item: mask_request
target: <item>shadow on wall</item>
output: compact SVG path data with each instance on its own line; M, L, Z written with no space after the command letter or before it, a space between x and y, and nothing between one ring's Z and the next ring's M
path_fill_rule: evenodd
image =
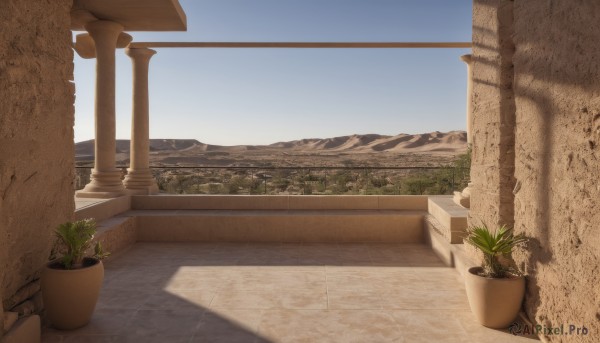
M548 264L552 257L548 245L550 237L547 228L550 221L550 202L548 191L550 187L548 176L550 165L548 156L552 142L551 124L544 120L540 120L544 127L538 127L537 132L543 133L545 151L540 153L540 159L529 158L534 165L528 168L531 175L525 179L515 180L514 175L516 168L516 160L522 156L532 156L527 150L532 146L516 146L517 125L516 102L517 85L514 78L515 72L513 63L516 49L513 41L508 42L503 37L513 37L514 16L512 2L506 1L498 1L476 0L475 6L490 6L496 11L500 23L498 31L475 25L473 27L473 36L481 35L484 42L493 39L498 40L498 47L482 44L474 41L473 52L473 62L477 64L496 69L496 83L474 76L474 84L483 85L489 88L496 88L496 92L500 92L499 118L500 142L512 150L511 159L501 159L500 164L513 172L511 176L513 180L514 192L508 193L508 188L500 189L506 193L499 196L508 196L513 202L512 206L518 207L517 202L521 201L517 195L520 188L527 187L530 181L539 184L538 190L533 199L529 199L528 209L538 207L533 212L538 214L533 228L526 228L518 217L519 213L515 213L516 208L503 212L501 207L499 213L512 215L512 218L499 218L505 223L514 227L517 233L524 232L530 239L525 256L519 256L517 251L514 257L518 262L520 267L528 276L526 304L530 318L536 318L540 301L540 287L537 281L538 276L536 267L538 263ZM537 113L543 113L542 108L547 108L549 99L539 91L532 92L519 88L518 93L525 95L537 108ZM494 58L487 58L484 54L491 54ZM477 53L478 50L483 51L484 57ZM534 232L529 231L538 229Z
M499 118L500 142L514 148L512 159L515 181L513 194L515 231L525 233L531 240L525 252L516 254L517 263L528 275L528 291L525 306L529 316L546 325L560 324L566 320L585 320L597 328L600 313L597 309L600 292L593 287L600 279L594 269L600 262L600 254L596 248L600 242L598 204L600 189L594 180L598 175L598 156L597 148L600 138L600 68L597 59L600 54L600 47L597 43L600 35L595 18L600 17L600 4L590 2L576 6L566 1L540 1L474 0L474 16L481 15L477 10L497 10L500 24L498 32L477 25L473 26L474 44L474 68L477 73L477 65L495 68L497 74L491 81L476 74L474 78L475 87L492 87L501 94ZM478 42L495 42L499 48ZM501 196L509 197L506 188ZM511 162L501 158L500 164ZM483 21L474 17L474 24Z
M480 124L486 136L483 140L474 139L473 155L479 155L472 160L476 161L486 154L487 146L478 146L477 141L499 150L498 161L493 163L499 166L499 170L493 170L493 174L498 174L498 194L489 194L488 198L496 197L497 213L492 213L497 218L484 218L485 222L514 227L514 195L512 191L516 186L515 171L515 144L516 108L513 87L514 72L512 63L515 47L511 39L513 35L513 2L498 0L475 0L474 5L473 48L474 89L479 89L479 93L490 93L492 101L481 100L482 106L474 106L475 110L483 107L480 111L489 111L498 117L492 118L487 122ZM478 25L477 16L484 17L491 22L490 27L495 26L495 30ZM475 136L479 132L475 126ZM490 128L499 132L489 132ZM475 101L479 100L476 93ZM493 14L495 18L488 18ZM475 114L477 124L477 110Z

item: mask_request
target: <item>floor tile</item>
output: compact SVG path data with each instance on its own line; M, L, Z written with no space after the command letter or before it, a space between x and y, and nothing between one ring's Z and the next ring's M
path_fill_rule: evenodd
M141 290L137 289L130 289L108 288L104 287L101 291L99 299L95 309L122 309L135 310L139 308L151 297L156 293L156 289L145 289Z
M207 313L203 318L199 326L197 331L192 338L192 342L246 342L257 342L266 341L261 339L256 332L260 316L257 316L256 311L242 310L222 312Z
M314 291L310 290L293 290L295 291L280 290L276 292L271 290L259 291L225 291L218 294L213 300L210 308L254 309L271 309L275 308L290 309L327 309L327 295L325 290L319 291Z
M467 334L456 315L458 311L428 310L402 310L398 311L389 311L401 329L404 334L434 334L438 335L449 334L455 334L467 337Z
M410 309L433 310L468 310L469 307L465 292L462 290L444 290L438 291L406 289L399 289L393 293L385 293L381 295L384 300L384 309Z
M380 295L376 292L346 291L330 291L328 293L328 309L334 310L345 309L367 310L382 309L383 304L383 300Z
M63 331L51 328L45 329L45 332L50 335L63 335L67 336L76 335L118 335L124 333L126 329L136 312L136 310L110 309L96 309L89 323L84 327L74 330Z
M181 335L190 337L195 333L204 313L203 309L189 310L176 310L169 309L165 310L139 310L131 320L126 333L128 335L144 336L163 335L170 335L177 336Z
M179 309L196 310L200 308L208 308L217 291L210 289L200 289L196 290L189 290L167 291L158 292L145 299L145 301L140 305L140 309Z
M353 310L269 310L264 313L258 329L258 334L274 342L390 342L400 337L399 327L389 314L378 311L363 310L359 311Z

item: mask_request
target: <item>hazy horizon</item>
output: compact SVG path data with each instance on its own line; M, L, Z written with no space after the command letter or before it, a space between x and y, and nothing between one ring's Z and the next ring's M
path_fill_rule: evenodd
M375 132L384 135L396 135L399 131L421 132L465 130L466 66L459 58L471 49L158 49L150 64L150 137L191 138L217 145L262 145L311 137L332 137ZM471 0L419 0L326 0L283 1L275 0L180 0L188 18L188 32L130 32L136 41L368 41L471 41ZM94 139L94 100L95 60L85 60L75 55L76 102L75 141ZM131 127L131 62L122 50L117 50L116 137L129 140Z
M150 137L149 140L194 140L199 142L203 144L225 146L250 145L266 145L264 146L280 143L290 142L304 140L321 140L338 138L342 137L361 136L374 135L392 137L402 135L414 135L429 134L437 132L445 134L453 132L467 132L464 130L458 130L442 131L437 130L429 132L409 133L404 132L400 133L391 135L387 135L375 133L357 134L357 133L338 136L332 137L311 137L295 138L283 141L279 141L262 144L252 144L248 143L236 144L214 144L210 142L207 142L197 138L188 138L184 137L180 138ZM94 138L88 139L79 141L75 141L76 144L95 140ZM117 140L130 140L130 137L124 138L118 138L117 136Z

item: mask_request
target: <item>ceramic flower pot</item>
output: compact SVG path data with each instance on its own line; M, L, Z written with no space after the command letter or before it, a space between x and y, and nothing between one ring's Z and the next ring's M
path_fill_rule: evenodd
M52 326L58 329L67 330L75 329L86 325L90 320L98 299L104 275L104 268L102 262L96 259L90 258L86 258L82 268L78 269L67 270L63 269L59 263L55 261L48 263L42 272L41 281L41 288L43 300L47 316Z
M500 329L508 327L516 318L520 310L525 292L525 280L523 276L512 276L508 278L491 278L479 276L478 272L482 271L482 267L472 267L465 276L466 290L470 307L477 320L483 325L491 328Z

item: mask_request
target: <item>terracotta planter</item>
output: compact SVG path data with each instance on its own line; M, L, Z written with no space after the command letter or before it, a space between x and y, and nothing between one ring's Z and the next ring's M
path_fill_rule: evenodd
M58 329L67 330L75 329L86 325L90 320L99 296L104 274L104 269L101 261L89 258L84 260L84 267L80 269L66 270L59 267L58 263L54 261L47 264L42 273L41 280L41 287L43 300L47 316L52 326Z
M510 278L485 278L476 274L483 269L480 267L474 267L469 269L465 276L466 290L471 310L479 322L483 325L491 328L500 329L508 327L516 318L520 310L525 291L525 281L523 276L514 276Z

